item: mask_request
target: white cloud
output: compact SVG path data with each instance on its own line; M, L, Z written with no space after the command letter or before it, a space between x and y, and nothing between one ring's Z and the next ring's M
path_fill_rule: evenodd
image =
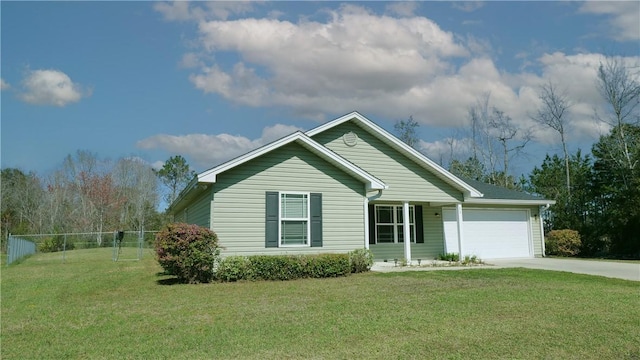
M2 79L0 77L0 90L6 90L10 88L11 87L10 84L9 84Z
M468 56L469 52L464 45L456 41L453 34L442 30L432 21L423 17L397 18L373 15L361 7L350 5L328 13L332 19L325 23L306 21L295 23L273 19L257 19L251 18L232 21L213 21L200 23L200 40L204 50L213 53L220 51L238 52L242 60L227 70L216 64L204 65L199 73L192 74L190 78L196 87L208 93L214 93L239 104L254 106L284 106L312 118L331 110L337 113L358 109L365 111L390 110L387 105L382 105L382 99L397 99L412 103L414 87L453 70L447 59Z
M175 154L180 154L195 162L196 166L203 168L209 168L223 162L245 153L301 129L294 126L279 124L265 127L260 138L252 140L243 136L224 134L211 135L207 134L169 135L163 134L155 135L137 142L137 147L144 149L154 149L159 148ZM157 161L154 166L158 165Z
M571 54L545 52L537 59L528 54L517 54L527 65L517 72L509 72L499 69L491 56L496 52L488 40L470 35L455 34L442 29L430 19L409 14L412 3L400 3L386 9L388 13L406 11L403 18L375 14L363 6L343 5L336 10L327 10L327 21L301 20L294 22L269 18L246 18L229 21L199 21L198 41L200 48L184 57L182 62L197 70L190 74L190 81L203 92L217 95L233 103L254 107L282 107L297 115L317 120L326 120L325 116L345 113L356 110L371 116L393 119L411 115L421 124L452 128L466 125L468 107L486 92L491 93L491 103L505 112L522 128L534 126L529 114L534 113L539 101L536 93L541 85L551 80L566 87L575 105L571 109L574 126L572 137L593 137L598 129L592 125L593 111L603 105L596 89L596 68L603 56L599 54ZM240 59L235 64L217 63L215 59L218 53L232 53ZM472 3L461 7L470 11L481 7L483 3ZM550 139L548 130L539 130L537 135Z
M472 143L470 139L466 138L459 139L451 137L448 137L444 139L428 142L420 140L418 146L419 150L431 159L442 165L448 165L454 159L465 159L471 156Z
M19 97L24 101L32 104L43 105L53 105L61 107L71 103L79 101L82 97L90 95L90 92L83 92L80 85L72 82L69 76L62 72L57 70L34 70L29 72L22 83L24 91Z
M187 1L175 1L171 2L159 2L154 4L154 9L162 14L167 21L187 21L191 20L198 21L203 21L209 19L215 19L226 20L232 15L247 13L253 11L253 3L246 1L213 1L193 4ZM198 5L205 5L203 7Z
M486 4L482 1L455 1L453 2L452 3L452 7L459 10L466 12L472 12L481 8Z
M579 11L583 13L587 13L604 15L608 16L606 23L606 30L612 38L618 41L636 41L640 40L640 3L636 1L587 1L582 4Z
M399 1L390 3L386 6L386 10L388 13L406 17L414 16L415 11L418 9L418 3L415 1Z

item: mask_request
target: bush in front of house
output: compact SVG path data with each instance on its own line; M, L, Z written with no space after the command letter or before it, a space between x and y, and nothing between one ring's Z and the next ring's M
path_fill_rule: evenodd
M167 225L156 234L155 247L157 260L161 266L168 274L176 276L182 283L205 283L213 280L215 264L219 261L220 251L217 235L210 229L191 224L179 223L173 223Z
M444 254L439 254L438 256L438 260L445 261L453 262L457 262L461 259L459 259L459 254L457 253L446 253Z
M351 273L351 268L349 254L321 254L317 255L307 256L302 260L307 262L303 267L305 277L318 278L324 278L345 276Z
M351 265L351 272L356 273L365 272L370 270L373 264L374 260L373 254L371 250L362 248L363 249L357 249L349 253L349 257Z
M274 255L230 256L222 259L215 270L215 279L224 282L246 280L269 280L276 281L291 280L303 278L325 278L345 276L353 272L354 266L352 262L352 253L346 254L328 254L290 255ZM365 258L358 264L364 264L369 257L369 253L360 253L355 258ZM358 265L358 272L367 271L371 266Z
M576 230L564 229L562 230L553 230L548 233L545 239L545 247L547 255L568 256L574 256L578 254L582 244L580 235Z
M215 270L215 278L220 281L227 282L231 282L243 280L254 280L255 276L250 259L250 258L243 256L229 256L222 259Z

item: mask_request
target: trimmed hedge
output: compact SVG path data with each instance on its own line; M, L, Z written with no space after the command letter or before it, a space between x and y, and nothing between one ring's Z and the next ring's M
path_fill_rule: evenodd
M275 280L279 281L306 278L325 278L345 276L353 272L361 272L370 270L373 259L369 250L357 250L348 254L287 255L258 255L245 257L241 256L230 256L222 259L215 272L215 279L225 282L244 280Z

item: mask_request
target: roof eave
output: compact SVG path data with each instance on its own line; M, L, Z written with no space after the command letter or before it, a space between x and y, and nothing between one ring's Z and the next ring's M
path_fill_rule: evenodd
M547 205L552 205L556 203L554 200L550 200L542 199L538 200L510 199L496 199L474 198L469 198L464 201L465 204L476 204L499 205L536 205L540 206Z

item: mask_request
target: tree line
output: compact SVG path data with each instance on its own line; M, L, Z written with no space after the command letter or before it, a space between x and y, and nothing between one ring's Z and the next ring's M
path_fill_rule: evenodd
M27 172L14 168L1 169L1 194L2 198L0 216L3 240L8 233L19 234L48 234L92 232L98 233L119 230L157 230L168 221L164 212L159 210L160 202L164 191L164 199L168 205L174 200L178 193L192 178L194 173L181 155L174 156L167 160L161 169L155 170L147 163L136 157L123 158L113 161L101 159L95 154L84 150L80 150L65 157L60 167L44 178L32 172ZM101 243L101 238L98 234L97 242Z
M560 85L549 81L538 89L540 107L530 117L539 126L551 129L557 136L562 148L562 154L547 154L542 164L535 167L527 176L514 177L510 165L522 152L532 137L532 129L523 129L516 126L510 117L497 107L489 106L490 94L483 95L469 108L466 126L457 137L449 137L450 161L446 167L454 174L500 186L543 196L557 202L548 209L544 217L545 231L567 229L578 231L582 240L580 256L608 256L640 258L640 72L637 66L630 66L618 58L606 58L597 68L597 80L594 84L606 105L605 113L594 112L593 117L610 130L592 145L590 154L579 149L574 153L570 153L567 133L573 120L568 113L573 104L569 95ZM401 140L417 148L418 141L417 132L418 123L411 116L408 120L396 122L395 130ZM468 148L469 157L457 158L455 149L461 146Z

